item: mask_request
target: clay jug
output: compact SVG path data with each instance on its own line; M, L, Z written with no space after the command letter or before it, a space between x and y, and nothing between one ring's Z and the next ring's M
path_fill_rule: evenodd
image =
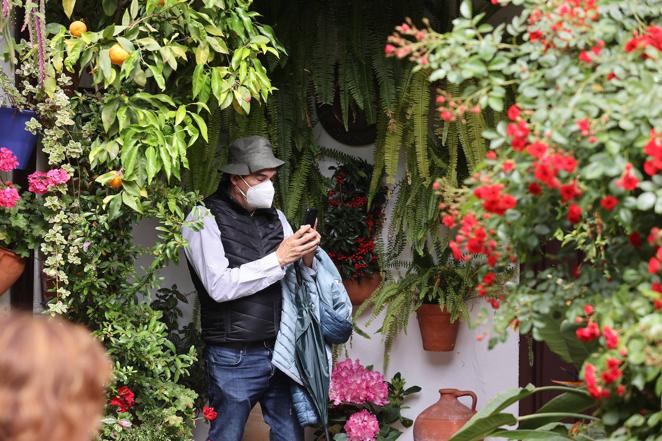
M0 295L7 291L16 281L20 277L24 270L25 266L25 262L16 254L6 249L0 248Z
M459 324L459 320L451 322L451 314L441 310L438 304L422 304L417 311L417 316L421 333L424 351L445 352L453 351L455 346Z
M382 279L380 273L375 273L375 274L357 279L343 280L343 283L353 305L357 306L362 304L375 290L380 284Z
M416 418L414 426L414 441L446 441L464 425L476 412L477 397L473 391L462 391L455 389L441 389L439 401L426 409ZM471 409L462 404L457 398L463 396L470 396L472 399L472 405Z

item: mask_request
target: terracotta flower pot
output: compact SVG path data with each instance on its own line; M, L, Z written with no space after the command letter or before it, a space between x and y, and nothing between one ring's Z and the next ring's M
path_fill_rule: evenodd
M13 252L6 249L0 248L0 296L4 293L13 285L23 272L25 267L25 263L22 258L21 258Z
M435 304L422 304L417 311L417 316L422 337L423 347L426 351L445 352L454 350L459 324L459 319L451 324L451 314L441 310L439 306Z
M357 306L362 304L376 289L380 284L382 279L379 273L372 274L373 275L357 279L343 280L343 283L347 291L353 305Z
M445 441L451 438L476 412L477 397L473 391L462 391L455 389L441 389L439 401L426 409L416 418L414 426L414 441ZM471 409L463 405L457 398L463 396L470 396L472 399L472 405Z

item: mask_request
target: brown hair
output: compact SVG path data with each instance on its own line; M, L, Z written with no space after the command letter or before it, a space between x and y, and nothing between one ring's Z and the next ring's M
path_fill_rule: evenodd
M95 435L102 414L105 397L105 386L111 374L111 363L102 346L85 328L58 319L11 313L0 315L0 441L88 441Z

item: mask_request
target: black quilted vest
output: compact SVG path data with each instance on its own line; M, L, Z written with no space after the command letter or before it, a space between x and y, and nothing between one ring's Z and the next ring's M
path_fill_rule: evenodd
M279 329L282 297L280 281L275 283L256 293L239 299L220 303L213 300L209 295L195 272L189 265L190 272L201 303L201 319L202 337L207 344L215 344L262 341L275 338ZM285 235L276 209L258 209L252 215L231 199L227 194L226 190L220 189L217 193L206 199L205 204L215 218L219 228L223 247L230 268L235 268L245 263L259 259L276 250Z

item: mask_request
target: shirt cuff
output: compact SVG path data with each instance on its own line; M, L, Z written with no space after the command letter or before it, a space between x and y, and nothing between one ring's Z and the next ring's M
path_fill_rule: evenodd
M260 267L270 274L272 273L275 275L277 274L283 276L285 275L285 269L281 267L280 263L277 256L276 252L273 252L260 259Z

